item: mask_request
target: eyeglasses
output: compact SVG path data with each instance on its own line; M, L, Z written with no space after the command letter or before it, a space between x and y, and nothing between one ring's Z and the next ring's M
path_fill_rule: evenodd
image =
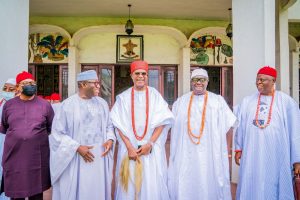
M36 85L36 82L32 81L28 81L30 82L22 82L19 84L25 86L30 85Z
M271 81L273 79L268 79L258 78L257 77L256 82L260 82L265 83L263 82Z
M145 72L135 72L134 74L137 76L142 75L143 76L147 76L147 73Z
M196 83L200 81L202 83L206 82L208 79L204 78L192 78L192 82L195 83Z
M100 85L100 82L98 81L93 82L91 81L87 81L87 83L94 84L95 88L96 87Z

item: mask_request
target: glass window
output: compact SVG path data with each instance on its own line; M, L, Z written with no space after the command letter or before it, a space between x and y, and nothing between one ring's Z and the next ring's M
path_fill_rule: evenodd
M175 71L171 70L167 70L163 72L165 73L164 74L163 79L164 86L163 91L164 89L164 97L168 104L171 105L174 103L175 99Z
M100 93L102 98L106 100L109 106L111 107L112 99L112 70L110 69L102 68L101 71L101 91Z
M62 67L61 72L62 73L61 76L62 80L61 83L62 81L62 86L61 90L62 98L63 100L67 98L68 98L68 68L66 67Z
M159 85L159 70L153 69L155 70L149 70L148 73L149 86L153 87L159 91L160 90Z

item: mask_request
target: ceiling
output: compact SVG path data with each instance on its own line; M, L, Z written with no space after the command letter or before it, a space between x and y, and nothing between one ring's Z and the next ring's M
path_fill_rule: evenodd
M72 0L30 0L30 16L90 16L113 17L128 17L128 4L132 4L131 11L131 17L151 18L182 19L200 19L223 20L229 20L229 13L228 8L231 8L231 0L152 0L150 1L142 0Z

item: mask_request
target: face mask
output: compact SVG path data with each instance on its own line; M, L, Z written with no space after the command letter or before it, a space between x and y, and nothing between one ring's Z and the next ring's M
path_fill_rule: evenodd
M2 91L1 94L2 97L7 101L11 99L15 96L15 93L14 92L10 92Z
M24 86L23 85L22 90L23 88L22 93L27 96L32 96L36 93L37 87L36 85L25 85L27 86Z

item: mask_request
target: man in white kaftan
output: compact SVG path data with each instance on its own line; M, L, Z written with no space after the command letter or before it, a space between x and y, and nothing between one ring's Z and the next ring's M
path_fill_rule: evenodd
M235 136L236 153L235 158L236 162L240 166L238 187L236 196L236 200L290 200L294 199L292 180L293 166L295 169L294 174L299 174L300 170L300 114L298 105L292 98L280 91L275 91L274 86L276 79L276 69L269 67L263 67L258 72L256 82L258 92L250 96L244 98L241 103L238 115L239 125Z
M115 200L132 200L136 199L145 200L168 200L169 196L167 186L167 166L165 150L165 144L167 137L167 133L173 120L173 116L166 102L158 92L153 88L146 85L147 81L148 64L143 61L136 61L131 64L131 76L135 85L118 95L111 112L111 118L114 125L118 130L117 138L119 142L116 172L116 183ZM129 164L129 174L128 190L126 191L122 185L120 173L122 169L121 164L126 157L130 157ZM140 159L142 166L142 176L141 189L137 192L135 187L136 173L135 166ZM147 90L149 99L147 101ZM149 107L147 113L147 102Z
M226 138L226 134L236 121L235 117L222 96L209 92L206 89L208 82L208 75L206 70L202 69L197 69L192 72L191 79L192 91L179 98L174 104L172 109L175 119L171 133L171 145L168 176L168 184L171 200L231 200L231 196L229 174L229 163Z
M113 154L112 147L115 137L113 127L109 117L109 108L107 103L102 98L98 97L99 91L99 84L96 72L93 69L85 72L80 73L77 77L79 92L65 100L56 114L53 121L52 132L49 140L51 153L50 156L50 163L51 179L53 187L52 200L111 200L111 191L113 160Z

